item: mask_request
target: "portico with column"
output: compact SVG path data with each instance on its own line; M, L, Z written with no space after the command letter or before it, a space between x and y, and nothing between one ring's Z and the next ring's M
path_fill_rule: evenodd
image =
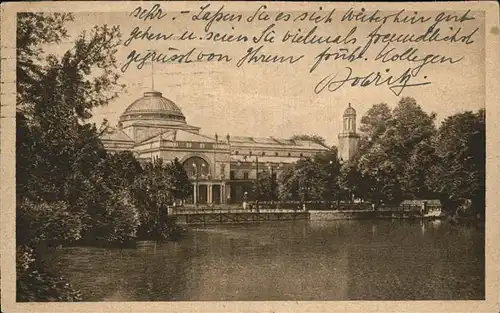
M198 182L194 181L193 184L193 204L218 204L225 203L225 183L221 182L199 181Z
M218 161L214 163L215 153L213 155L204 153L190 153L184 157L181 161L193 185L193 197L191 202L196 205L213 204L218 204L225 203L225 184L225 175L224 170L229 165L224 163L225 159L224 155L220 156Z

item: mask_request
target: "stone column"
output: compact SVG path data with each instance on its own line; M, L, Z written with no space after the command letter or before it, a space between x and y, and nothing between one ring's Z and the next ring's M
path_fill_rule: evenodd
M221 204L225 204L227 202L225 198L224 193L225 186L226 185L222 184L220 186L220 202Z
M198 185L197 187L196 183L193 183L193 203L196 204L197 204L197 191L198 193L197 189Z
M232 185L225 185L226 189L225 187L225 203L228 203L228 199L229 201L232 195L231 194L231 188L230 186Z
M212 202L212 185L210 182L207 187L207 203L211 204Z

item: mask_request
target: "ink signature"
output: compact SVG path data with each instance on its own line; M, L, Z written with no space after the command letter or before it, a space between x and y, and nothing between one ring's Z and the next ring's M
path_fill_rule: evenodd
M314 91L317 95L324 91L334 92L344 86L359 87L378 86L385 85L397 96L401 95L401 94L405 88L420 86L431 84L431 82L412 82L411 80L417 76L413 74L411 67L407 69L400 75L389 75L390 69L386 69L385 72L372 72L366 75L353 75L353 71L351 67L346 67L346 75L342 75L342 73L336 73L330 74L325 77L315 86ZM423 79L427 78L425 75Z

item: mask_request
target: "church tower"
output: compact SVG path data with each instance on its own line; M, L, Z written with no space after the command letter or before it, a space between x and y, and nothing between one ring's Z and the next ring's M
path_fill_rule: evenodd
M354 108L352 108L350 102L348 108L344 111L343 118L343 128L342 132L338 135L339 143L338 151L341 161L350 161L357 152L359 141L359 136L356 132L356 112Z

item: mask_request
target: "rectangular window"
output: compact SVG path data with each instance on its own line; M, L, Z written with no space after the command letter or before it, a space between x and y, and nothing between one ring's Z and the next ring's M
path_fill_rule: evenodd
M205 144L204 143L200 143L200 148L203 149L205 148Z
M243 175L243 179L247 180L249 176L249 173L248 172L244 172Z
M230 171L230 179L233 180L235 179L235 171Z

